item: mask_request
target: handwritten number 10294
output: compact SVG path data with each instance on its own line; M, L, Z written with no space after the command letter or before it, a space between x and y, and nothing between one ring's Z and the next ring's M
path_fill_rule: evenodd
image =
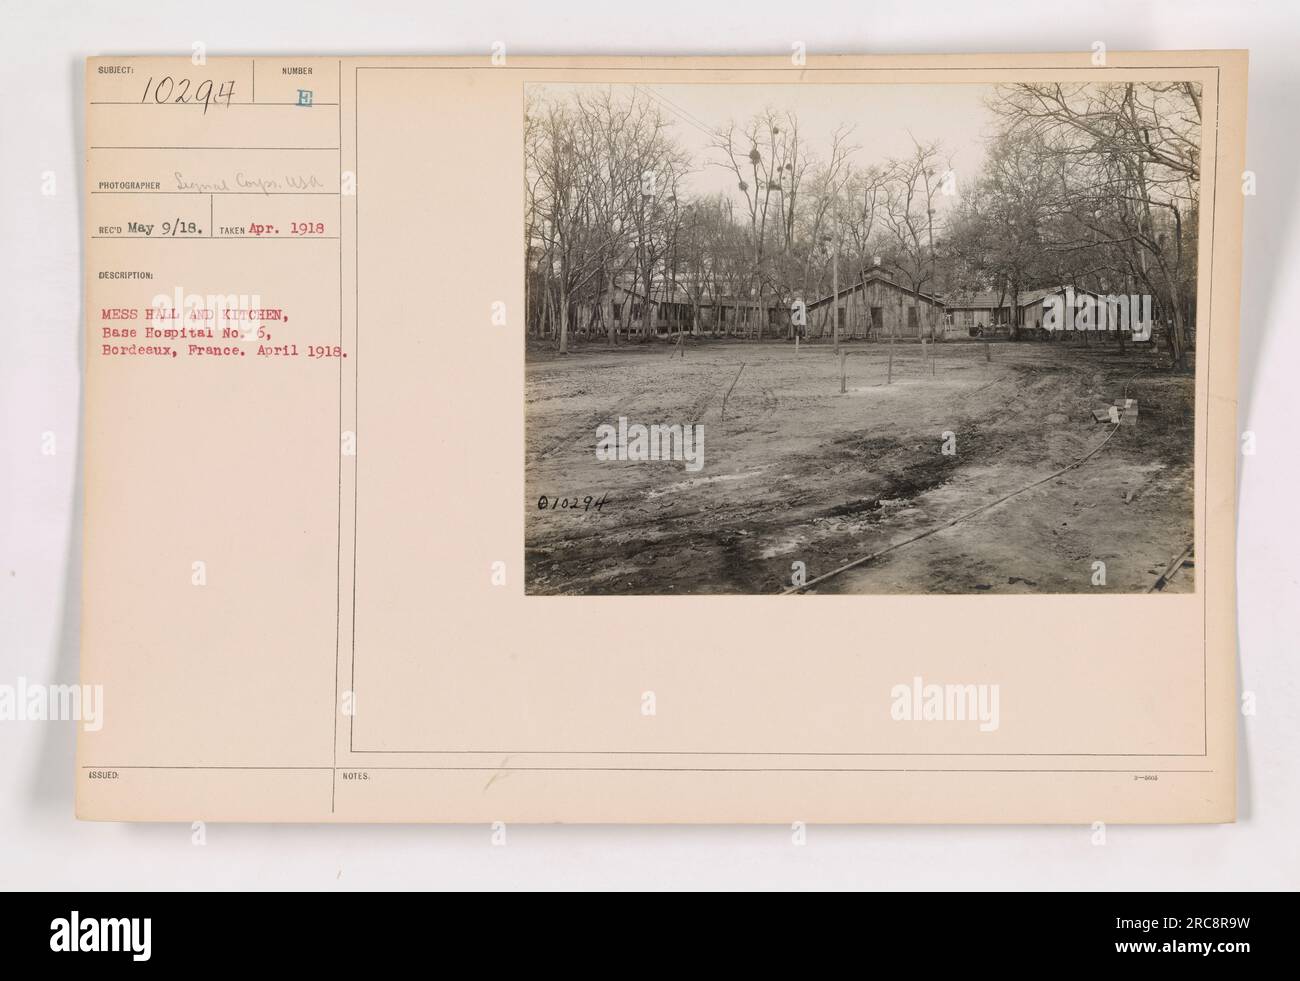
M588 511L595 510L598 514L608 499L608 494L606 493L597 499L594 495L568 497L541 495L538 501L538 510L573 510Z
M230 106L234 94L235 82L231 80L221 82L217 88L213 80L207 79L195 85L191 79L185 78L176 79L169 75L156 79L150 75L142 94L141 104L149 102L151 97L156 104L165 104L169 103L202 105L204 114L212 104Z

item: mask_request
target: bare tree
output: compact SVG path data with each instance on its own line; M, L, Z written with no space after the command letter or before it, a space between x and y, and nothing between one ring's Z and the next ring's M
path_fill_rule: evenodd
M911 294L911 309L919 330L921 322L920 294L935 283L937 266L936 239L936 208L943 174L951 169L940 142L921 143L913 138L914 151L908 157L892 161L885 187L885 199L882 217L890 247L888 264ZM930 303L927 325L930 336L934 336L937 328L934 305Z
M1168 338L1174 366L1184 366L1191 341L1189 325L1194 322L1195 233L1199 198L1201 101L1198 82L1126 83L1113 84L1053 83L1005 85L989 103L1012 133L1029 134L1055 161L1061 210L1050 247L1058 251L1090 251L1109 255L1096 265L1124 267L1155 296L1168 321Z

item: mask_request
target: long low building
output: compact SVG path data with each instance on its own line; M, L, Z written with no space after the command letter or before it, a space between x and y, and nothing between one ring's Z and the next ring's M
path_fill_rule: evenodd
M840 337L856 337L914 339L930 336L932 326L935 336L950 339L1008 335L1012 324L1021 329L1036 330L1043 326L1045 300L1055 296L1065 298L1067 287L1059 286L1022 291L1014 299L1009 292L984 291L952 292L945 295L911 290L878 270L872 270L836 294ZM808 330L813 337L831 335L832 296L828 294L808 304ZM1091 292L1075 289L1075 295Z
M758 300L724 296L715 297L706 292L696 297L682 287L671 289L666 287L653 291L648 302L644 292L616 283L604 293L599 308L587 303L574 304L580 327L596 325L604 330L611 322L619 333L639 331L644 323L649 333L659 333L698 330L712 333L747 334L756 331L762 322L764 334L785 333L790 322L788 306L778 303L770 296L765 298L761 308Z
M807 338L829 337L836 332L832 317L838 320L838 336L848 339L917 339L934 335L949 340L1008 335L1013 324L1021 330L1041 330L1048 298L1066 296L1067 286L1022 290L1014 300L1009 292L977 291L934 294L905 287L877 269L871 269L834 295L828 294L805 304L802 335ZM644 292L617 283L605 291L600 304L574 303L571 328L580 333L605 331L612 324L619 334L637 334L644 325L648 333L659 334L693 330L737 336L754 336L761 327L763 336L785 336L790 330L795 304L780 303L770 294L762 301L731 296L693 295L682 287L655 290L648 301ZM1099 295L1090 291L1073 289L1074 294Z
M1047 298L1059 297L1064 301L1068 287L1056 286L1022 291L1014 300L1009 292L986 291L947 294L944 301L944 324L950 336L993 336L1009 334L1012 323L1022 330L1042 329ZM1074 295L1089 295L1099 299L1098 294L1085 290L1073 288Z
M831 309L836 310L840 337L905 338L914 339L930 335L930 327L941 328L944 305L940 298L922 291L914 291L900 285L878 270L871 270L836 294L829 294L807 304L808 331L813 336L831 336L835 326L831 320Z

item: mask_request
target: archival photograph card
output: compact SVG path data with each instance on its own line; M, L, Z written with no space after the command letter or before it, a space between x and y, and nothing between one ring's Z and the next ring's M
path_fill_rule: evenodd
M111 821L987 823L1228 822L1235 820L1235 422L1247 61L1243 51L819 57L763 58L271 57L93 58L86 61L84 686L100 693L98 728L78 735L77 815Z

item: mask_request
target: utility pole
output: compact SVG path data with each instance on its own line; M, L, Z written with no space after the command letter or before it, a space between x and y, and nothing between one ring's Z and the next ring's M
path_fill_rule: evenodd
M833 350L838 354L839 348L839 338L838 327L839 323L838 268L839 246L837 241L833 246L832 259L832 291L833 299L832 308L833 330Z

